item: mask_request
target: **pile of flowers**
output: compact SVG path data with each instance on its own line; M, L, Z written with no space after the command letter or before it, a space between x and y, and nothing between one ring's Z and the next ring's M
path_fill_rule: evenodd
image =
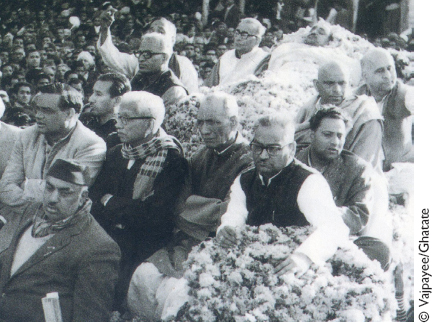
M213 240L204 242L193 250L187 261L187 270L184 277L188 280L190 299L179 311L174 321L386 321L395 316L395 303L392 283L377 261L371 262L364 253L353 244L341 249L322 267L312 266L301 278L288 273L279 277L273 273L275 265L296 249L311 232L311 227L289 227L280 229L270 224L257 227L247 226L245 230L238 232L239 242L237 246L228 250L219 247Z

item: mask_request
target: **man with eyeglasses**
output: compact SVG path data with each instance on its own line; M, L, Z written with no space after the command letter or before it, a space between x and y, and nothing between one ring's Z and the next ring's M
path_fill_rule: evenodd
M131 276L137 266L152 254L166 245L171 238L174 225L174 207L185 182L188 171L188 163L184 157L181 145L176 138L167 135L161 127L165 113L165 108L161 98L148 92L140 91L131 91L123 95L116 116L118 135L122 143L109 150L106 160L102 170L90 192L90 196L93 202L92 214L112 238L119 244L122 254L122 258L120 266L120 276L115 298L115 309L124 312L124 303Z
M308 269L312 262L321 265L334 254L338 247L343 245L348 239L349 229L344 223L339 211L334 203L331 191L326 181L322 175L294 159L296 144L294 140L294 125L288 116L279 113L269 116L264 116L257 120L254 129L254 137L251 143L252 152L255 168L244 173L237 177L230 189L230 201L227 208L227 212L222 216L216 237L223 248L230 248L238 243L236 232L236 228L242 228L245 224L256 226L268 223L278 226L304 226L311 225L317 228L293 253L275 266L274 273L280 275L292 272L301 275Z
M105 11L101 15L101 28L100 37L98 41L97 46L105 63L115 72L123 74L131 80L141 71L139 61L136 56L121 52L113 45L110 27L114 20L113 12L116 10L111 8ZM198 75L191 62L187 57L175 54L171 51L168 64L169 68L185 87L189 93L198 92ZM171 48L173 48L176 40L176 26L165 18L158 18L151 22L149 27L146 33L156 33L164 35L168 38ZM141 45L145 41L141 39ZM132 89L135 90L143 90L141 89Z
M15 145L0 183L0 202L22 211L29 202L42 202L46 175L50 166L59 158L73 159L85 166L89 167L90 180L89 185L93 183L102 166L106 152L106 145L103 139L87 128L78 120L83 104L82 95L68 85L57 83L41 87L41 92L34 97L33 102L35 112L36 124L23 130L20 135Z
M331 61L320 66L318 73L318 78L313 82L318 94L299 109L296 119L297 124L295 138L299 150L307 147L311 141L311 132L309 120L317 111L330 105L338 107L352 119L352 127L347 132L344 149L354 153L369 162L378 169L381 169L382 158L381 140L382 142L382 117L375 101L371 98L364 95L355 95L351 92L349 84L349 73L345 65L335 61Z
M197 117L197 126L205 144L192 157L190 163L190 175L187 187L180 202L179 214L176 218L176 228L173 238L168 247L158 251L149 260L138 267L132 278L128 294L128 304L130 311L134 314L152 321L165 320L167 315L187 301L187 297L177 294L188 290L183 288L172 288L183 286L185 280L181 278L185 270L183 264L192 248L210 236L214 236L220 220L220 215L225 212L228 201L229 190L235 178L243 171L251 166L252 160L247 141L243 137L238 130L238 107L235 97L222 92L215 92L206 96L201 102ZM166 299L177 299L175 308L170 301L165 302ZM156 295L165 295L161 297L156 299Z
M246 18L241 20L235 31L234 38L234 49L226 52L220 58L217 64L215 65L209 78L206 78L205 85L209 87L239 82L253 75L258 75L267 69L270 58L270 54L258 47L266 29L257 19L251 18Z

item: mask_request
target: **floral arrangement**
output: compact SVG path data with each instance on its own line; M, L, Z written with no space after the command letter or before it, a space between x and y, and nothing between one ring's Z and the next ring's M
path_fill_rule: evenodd
M311 232L311 227L289 227L280 229L270 224L258 227L247 226L244 230L238 232L239 245L229 250L219 247L213 240L204 242L192 251L187 261L187 270L184 277L188 280L190 300L180 310L173 320L178 321L381 321L390 320L395 314L395 304L394 295L390 291L393 285L376 260L372 262L353 243L341 249L322 267L312 266L302 277L297 277L292 274L286 274L279 277L273 273L274 266L298 247Z

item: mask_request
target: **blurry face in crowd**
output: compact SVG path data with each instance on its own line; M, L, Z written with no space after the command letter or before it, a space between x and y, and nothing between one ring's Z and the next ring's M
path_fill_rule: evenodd
M78 78L78 73L70 73L68 76L67 81L66 79L67 84L71 79L76 78Z
M205 28L203 33L206 38L209 38L211 34L211 32L210 28Z
M83 58L79 59L83 62L85 70L88 71L90 70L92 66L92 62L86 58L84 56Z
M87 72L85 68L86 67L80 66L76 68L75 72L83 77L85 77L85 76Z
M259 45L259 40L257 37L258 31L255 25L250 23L240 22L236 30L234 38L234 48L241 54L249 53L253 48ZM247 32L248 36L244 39L240 34L246 34Z
M75 82L71 84L71 88L72 87L84 96L84 94L83 83L81 82Z
M55 55L56 53L55 54L55 49L48 45L46 45L43 47L46 52L46 54L51 55Z
M61 28L57 30L57 35L59 40L63 40L65 37L65 33L63 28Z
M335 159L339 156L342 151L345 142L346 128L344 121L340 119L324 118L321 122L317 130L311 133L311 150L313 155L324 162L328 162Z
M44 74L45 74L49 77L50 81L50 83L54 83L55 79L55 74L56 74L55 70L49 67L43 69Z
M186 52L186 56L189 58L193 57L194 55L195 57L195 49L193 45L189 45L185 47Z
M274 32L274 36L275 36L277 40L281 40L283 37L283 32L282 30L278 30Z
M17 95L17 101L22 104L26 105L30 103L31 95L31 90L30 88L26 86L23 86L19 88Z
M47 59L47 54L45 50L41 50L39 51L41 58L41 60L44 61Z
M84 48L86 45L86 40L85 36L79 36L77 40L77 47L80 48Z
M223 44L224 45L218 45L217 50L216 52L218 57L222 56L227 50L227 46Z
M320 24L316 24L318 25L313 26L306 38L304 42L309 45L314 46L324 46L328 44L329 42L330 37L331 33L330 29L326 26Z
M231 27L227 29L227 36L230 38L234 38L235 29Z
M0 52L0 58L2 62L2 64L5 64L9 62L9 53L6 51L2 51L4 52Z
M95 56L96 50L95 46L93 45L89 45L87 46L86 46L85 50L92 54L94 56Z
M43 46L44 45L48 43L51 43L52 41L50 37L44 37L42 41Z
M2 70L3 77L11 76L13 74L13 70L12 66L8 65L9 66L5 66Z
M50 135L55 136L61 134L66 134L68 131L68 126L72 117L74 114L73 109L62 110L59 108L60 100L60 95L54 94L40 94L35 97L34 100L36 116L37 128L39 132L46 135Z
M68 70L70 70L68 66L63 64L61 65L59 65L57 69L58 72L61 77L62 79L64 75Z
M209 148L216 149L225 145L233 136L233 132L236 132L237 122L234 117L230 119L225 111L224 112L223 106L209 106L201 105L197 117L197 126L200 132L202 138L205 144Z
M39 88L46 85L50 84L50 80L49 79L44 77L44 78L39 79L38 84L37 82L37 87L39 87Z
M17 38L13 40L13 45L15 46L22 47L23 49L24 45L24 40L20 38Z
M396 72L394 62L391 57L382 53L377 53L372 61L363 70L363 76L366 83L373 91L380 92L389 92L395 86L397 77L396 76Z
M23 49L17 49L13 52L12 57L13 61L16 63L20 62L25 56L25 53Z
M295 142L289 142L286 137L284 129L279 126L273 126L267 127L259 126L255 131L254 138L252 142L252 153L255 166L261 175L267 178L271 178L278 173L292 161L295 151ZM270 155L268 149L263 149L262 148L267 147L271 150Z
M94 26L100 26L101 25L101 21L100 17L96 17L93 22Z
M75 214L84 204L88 196L88 192L85 186L82 186L67 182L51 176L48 176L46 180L46 184L44 192L43 203L44 212L48 220L53 222L65 219Z
M203 77L205 79L207 79L210 75L212 71L212 68L210 67L206 67L204 68Z
M41 58L39 52L33 52L29 54L27 61L30 68L35 68L39 67L41 62Z
M217 55L215 50L208 50L206 53L206 57L208 61L212 61L213 62L217 61Z
M314 80L315 87L319 93L321 100L321 104L333 104L337 106L343 102L347 88L348 78L344 70L337 66L333 66L333 68L328 68L324 69L319 72L318 80Z
M149 33L153 32L161 34L166 34L167 32L166 24L164 21L160 20L155 20L150 26L149 30L148 31Z
M93 87L93 92L89 99L90 107L90 113L95 116L103 116L107 114L112 114L114 106L118 103L119 99L115 98L111 98L109 91L113 83L109 81L97 81Z
M134 102L127 102L125 103L120 103L118 111L118 116L116 126L120 140L124 143L127 143L134 147L135 147L147 141L152 137L152 130L154 122L150 115L143 115L137 114L136 103ZM150 117L147 119L122 119L125 118L129 118L131 117ZM139 104L145 104L147 103L141 102Z

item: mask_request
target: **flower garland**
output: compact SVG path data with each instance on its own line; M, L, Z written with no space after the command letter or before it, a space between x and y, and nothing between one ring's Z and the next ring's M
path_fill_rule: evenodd
M186 266L190 268L183 276L188 280L191 300L183 306L173 320L178 321L379 321L388 320L395 316L395 302L393 294L388 291L392 289L392 283L376 261L371 262L364 253L353 244L337 251L324 267L312 266L300 279L291 273L278 277L273 274L274 266L299 246L311 232L310 227L295 227L279 228L269 224L258 227L246 226L243 231L238 231L239 245L227 251L215 244L213 240L204 242L193 250L189 256Z

